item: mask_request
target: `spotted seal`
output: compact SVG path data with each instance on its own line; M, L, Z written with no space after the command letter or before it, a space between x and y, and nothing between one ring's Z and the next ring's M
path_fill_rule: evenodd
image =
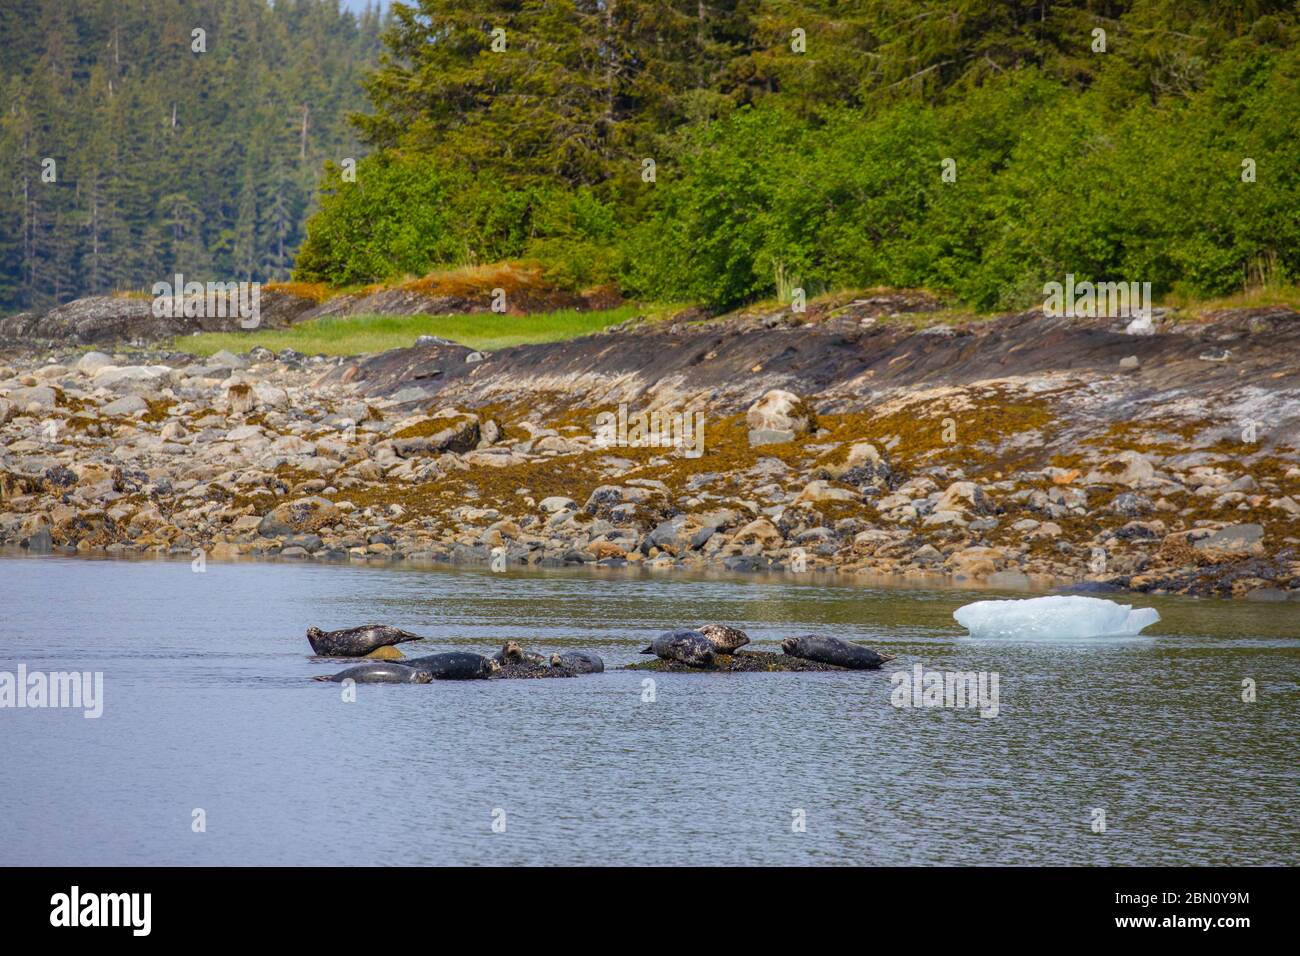
M381 647L423 639L419 635L397 628L384 625L370 624L363 626L326 632L314 627L307 628L307 637L313 650L318 656L331 657L362 657Z
M485 679L498 671L501 665L497 661L479 654L467 652L447 652L402 661L399 666L404 666L429 675L433 680L452 680Z
M877 669L895 657L891 655L884 655L861 645L838 639L807 635L787 638L782 641L782 650L786 655L852 669Z
M562 667L580 673L600 673L604 671L604 662L598 655L576 651L553 654L549 661L553 667Z
M549 663L549 659L538 653L524 650L517 641L511 640L506 642L498 652L491 658L502 666L524 663L528 664L543 665Z
M677 630L664 633L657 637L641 654L653 654L665 660L675 660L690 666L707 667L712 665L716 650L712 642L697 630Z
M318 676L312 679L319 681L340 682L350 679L357 683L413 683L420 684L429 683L433 678L431 674L394 662L369 662L351 667L337 674L326 676Z
M732 654L739 648L751 642L744 630L723 624L705 624L694 629L704 635L713 645L717 653Z

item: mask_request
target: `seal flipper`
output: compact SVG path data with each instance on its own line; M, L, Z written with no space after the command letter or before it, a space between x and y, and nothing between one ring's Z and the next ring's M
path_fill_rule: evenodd
M655 653L653 650L652 646L648 646L648 647L641 651L640 654L647 655L651 655Z

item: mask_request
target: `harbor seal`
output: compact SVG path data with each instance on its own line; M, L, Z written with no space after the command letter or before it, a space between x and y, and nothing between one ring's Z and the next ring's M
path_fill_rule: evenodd
M373 652L378 648L423 639L418 635L398 628L375 624L369 624L358 627L325 632L315 627L307 628L307 637L313 650L319 657L361 657Z
M553 654L549 661L553 667L563 667L581 673L600 673L604 671L604 662L598 655L577 651Z
M503 647L491 658L502 666L522 663L540 665L550 663L544 655L534 652L523 650L522 646L516 641L511 640L506 642Z
M695 628L708 639L718 653L731 654L744 645L750 643L749 637L743 630L724 624L707 624Z
M453 680L486 679L499 670L501 665L497 661L479 654L467 652L446 652L403 661L399 666L404 666L428 675L434 680Z
M649 647L640 653L653 654L664 660L675 660L690 666L707 667L713 664L715 646L703 634L695 630L678 630L664 633L655 639Z
M805 635L782 640L782 650L786 655L852 669L877 669L887 662L894 659L894 655L883 655L863 646L838 639Z
M325 676L318 676L312 679L319 681L340 682L350 679L358 683L415 683L420 684L429 683L433 678L430 674L395 662L381 662L377 661L353 666L335 675Z

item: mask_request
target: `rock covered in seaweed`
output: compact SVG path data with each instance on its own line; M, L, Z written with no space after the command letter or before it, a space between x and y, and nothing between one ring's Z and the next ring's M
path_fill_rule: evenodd
M625 670L671 673L756 673L783 672L845 672L845 668L833 665L765 651L749 650L739 650L733 654L715 654L711 666L689 665L676 660L657 658L625 665Z

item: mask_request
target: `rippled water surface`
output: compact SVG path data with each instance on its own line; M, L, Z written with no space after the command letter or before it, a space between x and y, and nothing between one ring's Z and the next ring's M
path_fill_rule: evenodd
M869 588L768 579L489 572L272 563L209 564L199 575L187 563L46 558L0 558L0 671L102 670L105 712L95 721L69 710L0 709L0 862L12 864L772 864L1299 863L1300 605L1148 599L1165 617L1142 639L1069 643L977 642L963 638L950 613L980 593ZM456 648L489 651L510 637L537 649L588 648L603 654L610 671L577 679L359 686L356 702L343 702L339 686L307 680L340 666L310 659L305 627L343 627L373 619L427 634L427 652ZM643 701L643 673L620 671L659 630L713 620L738 622L762 650L791 634L812 632L860 640L899 656L884 671L861 673L655 675L655 701ZM998 673L1000 716L985 720L972 710L895 708L890 673L920 663L927 668ZM1244 678L1257 682L1257 702L1242 702ZM191 832L195 808L206 813L206 833ZM1106 832L1091 829L1096 808L1105 809ZM795 809L805 812L806 832L792 832Z

